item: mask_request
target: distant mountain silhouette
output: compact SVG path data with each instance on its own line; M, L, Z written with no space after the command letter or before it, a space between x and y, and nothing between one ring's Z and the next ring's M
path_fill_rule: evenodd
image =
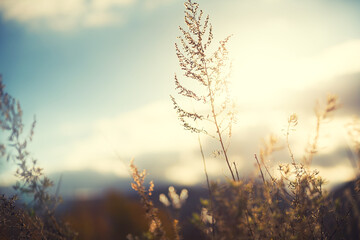
M339 186L331 191L329 197L338 202L340 205L339 211L341 212L343 216L347 216L350 220L350 224L346 226L347 231L346 232L346 236L344 236L344 239L360 239L360 232L358 231L358 227L360 224L358 215L360 207L360 192L357 192L356 187L357 189L357 181L360 181L360 179L356 180L350 181Z
M101 195L109 189L112 189L123 192L127 192L131 189L130 184L130 178L120 177L114 174L110 173L103 173L92 170L82 170L80 171L67 171L56 173L50 174L49 178L53 180L55 185L54 190L58 187L59 189L58 193L65 199L78 198L92 198Z
M133 195L137 194L131 187L132 178L128 177L120 177L115 174L111 173L103 173L92 170L84 170L80 171L67 171L50 174L49 177L54 183L54 187L53 191L55 192L59 183L59 195L65 199L80 198L88 198L99 197L110 190L117 191L121 192L126 195ZM176 187L177 185L171 182L166 182L149 176L146 181L154 180L155 186L155 191L161 189L167 192L167 188L171 185ZM60 178L62 180L59 182Z

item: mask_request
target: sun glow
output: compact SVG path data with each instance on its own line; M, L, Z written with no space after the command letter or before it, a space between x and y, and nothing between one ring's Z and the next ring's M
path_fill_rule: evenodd
M359 66L355 64L360 55L360 40L346 42L330 48L316 55L295 59L293 58L287 48L267 49L263 45L262 55L257 52L245 54L246 57L235 58L234 68L232 77L235 95L240 96L240 100L254 99L254 101L261 100L262 97L275 96L285 90L303 89L322 81L331 80L335 78L346 74L350 74L360 70ZM259 50L259 46L254 45L246 48ZM234 52L241 56L241 50L245 47L241 47Z
M239 101L244 101L252 103L262 102L270 96L272 100L279 96L282 92L290 90L301 90L312 86L316 84L359 71L358 60L360 56L360 39L350 38L339 41L338 36L346 34L346 30L340 25L341 21L347 21L347 17L341 12L338 19L328 18L327 11L340 11L330 4L322 7L315 5L310 8L306 8L308 3L298 4L305 9L293 10L290 2L283 2L284 6L288 5L289 9L282 9L269 4L268 8L273 7L274 12L267 11L258 16L259 8L254 5L253 10L241 17L241 21L236 22L234 26L230 23L233 35L228 48L233 62L231 82L233 83L233 95L237 96ZM306 20L299 18L298 13L306 14ZM229 33L223 32L224 37Z

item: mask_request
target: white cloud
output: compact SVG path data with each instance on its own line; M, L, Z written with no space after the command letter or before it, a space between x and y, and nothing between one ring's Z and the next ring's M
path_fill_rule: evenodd
M90 27L99 27L109 25L112 23L116 22L120 23L121 22L120 18L121 17L114 14L108 13L104 11L93 11L86 15L84 18L83 26Z
M61 167L70 170L91 169L103 172L112 172L122 176L127 175L127 164L132 157L137 157L149 154L157 154L165 152L191 152L194 147L197 147L196 137L184 131L178 121L175 113L172 108L170 101L153 103L131 112L125 113L113 118L104 118L95 122L88 130L88 135L71 143L71 147L68 151L68 156L58 166L54 165L49 166L53 171ZM73 129L67 123L65 129Z
M45 27L53 30L62 31L72 30L81 27L99 27L117 24L123 24L128 16L127 16L126 12L137 3L137 0L60 0L34 0L30 1L26 0L2 0L0 3L0 12L2 12L5 20L12 20L26 25L32 28L41 28ZM160 6L169 4L175 0L145 0L138 3L148 10L154 10Z
M119 176L128 176L128 163L133 156L140 168L144 164L150 175L150 179L154 177L173 181L184 184L204 183L204 173L196 135L182 129L170 102L167 100L162 102L151 103L138 109L112 117L103 118L91 123L67 123L59 127L59 132L70 141L61 143L63 147L58 155L58 159L52 159L52 162L45 162L41 164L48 172L68 170L82 170L86 169L98 171L104 173L114 173ZM239 164L238 169L241 176L246 176L255 162L253 154L258 152L261 138L272 132L277 133L284 140L281 129L286 128L287 113L270 109L259 112L257 108L253 110L239 113L239 124L234 126L233 139L229 152L231 159ZM331 158L337 157L335 151L343 147L346 141L344 137L344 123L348 120L344 118L335 118L333 122L325 124L321 127L321 133L319 141L320 153ZM297 130L289 137L296 158L301 160L308 138L315 128L315 121L308 115L302 115ZM210 139L203 137L202 142L207 160L208 173L213 180L230 175L223 159L211 159L210 154L218 145ZM331 165L322 174L323 168L319 169L322 176L326 177L331 182L338 182L349 178L340 179L336 176L332 179ZM274 161L289 159L286 147L281 158L274 157ZM347 166L339 162L339 167L348 172ZM39 160L50 158L44 157Z
M205 183L205 176L203 162L200 153L199 149L195 149L199 151L189 151L187 152L183 151L180 157L180 161L174 164L168 168L164 170L165 176L167 180L181 184L187 185L191 185L201 183ZM208 175L211 180L221 179L225 176L230 177L228 169L223 159L216 159L206 155L206 166ZM239 156L231 156L231 159L235 159ZM196 144L194 147L197 148Z
M158 7L163 5L167 5L177 0L145 0L144 3L145 8L149 10L152 10Z
M0 9L2 9L6 19L14 19L22 22L31 20L35 19L62 16L68 16L80 14L84 9L84 0L64 0L60 1L52 0L35 0L31 1L21 0L17 1L9 0L4 0L0 2Z
M57 163L52 162L49 166L45 166L49 171L76 170L88 169L106 173L114 173L120 176L128 176L128 165L131 158L135 158L135 162L140 166L145 164L151 178L155 168L162 168L161 175L157 177L183 184L194 184L199 182L203 182L204 178L203 166L196 134L192 134L182 128L170 101L152 103L130 112L124 113L114 117L101 119L90 125L83 126L78 129L81 124L77 123L67 123L60 127L59 131L70 139L76 138L78 140L68 142L67 153L63 159ZM214 159L209 156L209 150L206 154L208 173L214 178L228 174L228 170L223 159ZM239 161L240 155L232 155L240 164L239 169L245 164ZM208 144L207 139L204 137L202 141L204 149ZM166 166L162 165L160 161L167 161ZM165 155L166 160L162 155L165 153L171 153ZM140 161L154 161L145 163ZM87 134L83 135L84 130Z
M75 134L76 141L68 143L72 146L67 150L67 157L57 165L50 165L45 169L57 170L61 168L72 170L90 169L103 172L111 172L121 176L127 176L127 166L129 161L133 156L140 166L142 161L154 161L151 163L147 162L146 167L149 172L155 172L154 168L162 168L163 172L159 177L185 184L192 184L203 180L203 168L196 135L182 129L170 101L165 101L149 104L133 111L121 114L117 116L101 119L81 130L81 134ZM261 139L272 132L280 136L283 145L285 140L282 129L286 128L288 115L287 111L275 110L266 106L262 109L254 108L239 112L238 123L234 127L232 144L230 148L231 159L236 160L241 175L245 175L254 162L253 154L258 152ZM319 142L320 154L329 156L329 158L337 157L335 153L340 149L346 147L346 136L345 125L348 119L340 116L335 118L331 123L322 124ZM301 160L308 140L315 128L315 120L311 110L299 115L299 124L290 137L290 143L296 158ZM209 157L211 150L219 144L204 137L202 141L206 156L208 160L208 173L215 178L228 175L228 170L223 160L214 161ZM82 125L78 123L69 123L61 127L61 132L67 136ZM157 162L164 153L168 153L168 161L165 166ZM273 159L283 161L289 158L285 147L282 157ZM325 172L327 178L332 182L331 176ZM84 136L82 132L88 132Z
M94 0L90 1L82 0L34 0L30 1L24 0L19 0L15 1L11 0L4 0L0 2L0 9L3 13L3 17L7 20L14 20L32 27L47 27L56 30L66 30L73 29L77 27L96 27L118 23L122 23L124 15L115 10L125 10L133 5L136 0Z
M108 9L114 7L122 7L130 5L134 3L136 1L134 0L93 0L91 6L92 7L96 9Z
M312 58L306 59L300 62L300 67L303 67L303 71L304 73L300 75L308 85L315 81L322 81L337 77L343 75L355 73L360 71L360 67L358 63L358 60L360 56L360 39L353 39L334 46L327 49L321 54ZM296 78L300 80L299 76Z

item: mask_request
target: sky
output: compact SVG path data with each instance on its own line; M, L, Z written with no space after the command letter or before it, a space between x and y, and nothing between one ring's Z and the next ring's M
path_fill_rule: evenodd
M180 34L178 26L183 26L183 0L32 0L2 0L0 4L0 69L7 92L20 101L24 112L24 122L29 127L35 115L37 122L35 136L30 149L47 174L64 173L74 171L92 171L128 178L128 165L132 157L140 168L146 168L151 179L165 182L190 185L205 182L197 136L183 129L178 120L169 96L176 93L174 87L174 73L184 80L176 57L174 44ZM360 2L353 0L199 0L200 7L209 16L214 29L214 44L232 34L228 47L232 61L231 92L237 104L237 118L229 154L239 166L240 175L246 176L255 163L254 153L258 153L263 138L273 132L283 139L288 116L295 112L299 117L299 126L290 139L296 157L300 159L315 127L314 107L318 99L325 99L329 92L339 95L342 107L329 123L323 125L320 141L321 151L312 164L328 180L330 186L354 178L354 171L349 160L351 147L345 126L356 115L360 115ZM211 151L219 147L212 140L202 136L211 179L215 180L228 175L225 162L211 157ZM11 184L14 179L12 165L3 163L1 167L0 185ZM286 152L270 163L276 171L276 163L289 160Z

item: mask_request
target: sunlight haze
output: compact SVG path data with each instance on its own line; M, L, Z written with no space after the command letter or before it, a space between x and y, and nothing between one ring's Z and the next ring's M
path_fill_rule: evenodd
M180 33L178 26L183 26L183 0L39 0L27 1L2 0L0 4L0 69L7 91L21 103L24 113L24 121L28 128L36 114L37 124L31 150L47 174L56 174L77 171L93 171L127 178L129 162L133 157L140 168L146 168L151 180L189 185L205 184L197 135L184 130L178 119L169 96L175 94L174 73L181 79L185 80L177 60L174 45ZM347 152L351 151L345 126L355 115L360 115L360 2L352 0L223 0L200 0L199 3L213 25L214 46L228 35L232 35L228 44L229 56L232 61L231 84L231 93L236 101L237 119L229 152L240 168L239 173L245 176L252 171L255 161L253 155L258 152L263 138L274 132L283 140L289 114L298 113L299 125L289 140L294 147L294 155L300 159L303 155L306 144L315 127L314 108L318 100L324 101L329 92L339 96L342 107L323 128L325 134L320 137L321 150L314 160L313 167L320 170L331 186L352 179L354 174ZM212 158L211 148L219 148L212 139L202 136L202 141L208 161L208 171L213 181L229 173L223 161ZM9 185L14 181L13 168L1 163L0 185Z

